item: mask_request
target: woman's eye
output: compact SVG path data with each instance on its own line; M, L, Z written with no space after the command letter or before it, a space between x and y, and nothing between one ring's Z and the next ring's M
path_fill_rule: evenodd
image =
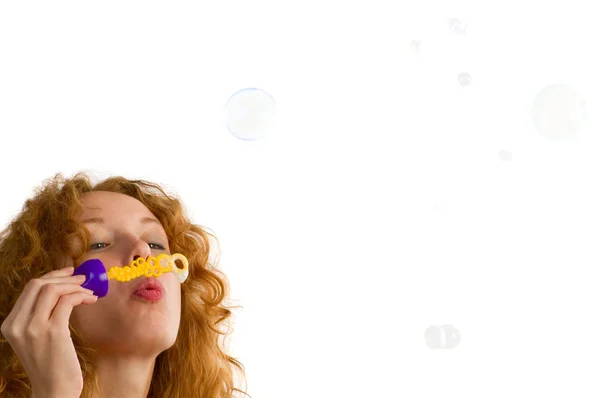
M155 243L149 243L149 245L154 245L158 246L158 249L156 250L165 250L165 247L159 244Z
M157 249L155 250L165 250L165 248L163 245L155 243L148 243L149 246L153 245L157 246ZM95 249L101 249L99 248L95 248L95 246L100 245L109 245L106 243L95 243L90 246L90 249L94 250Z
M106 243L94 243L96 244L92 244L90 247L90 249L94 250L95 249L94 246L99 245L106 245Z

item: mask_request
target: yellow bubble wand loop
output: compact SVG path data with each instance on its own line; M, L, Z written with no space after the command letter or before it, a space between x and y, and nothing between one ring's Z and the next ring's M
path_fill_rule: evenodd
M189 275L189 264L187 258L179 253L170 255L166 254L161 254L156 257L149 257L146 259L140 257L129 265L124 267L118 266L111 267L107 271L108 280L116 280L122 282L127 282L138 277L144 276L149 277L159 277L164 273L171 272L175 273L180 283L183 283ZM179 259L183 264L183 268L179 268L174 262Z

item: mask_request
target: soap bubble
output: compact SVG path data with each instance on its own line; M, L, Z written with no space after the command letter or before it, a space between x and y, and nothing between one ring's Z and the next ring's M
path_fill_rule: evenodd
M459 343L461 338L460 333L454 326L447 324L445 325L428 327L424 334L426 345L432 349L454 349Z
M532 117L533 123L537 131L546 138L553 139L562 139L575 134L580 131L587 117L587 111L585 102L577 91L567 85L559 83L547 86L538 94L533 103L532 110Z
M246 88L235 93L230 97L225 106L226 114L225 122L228 129L234 136L243 140L250 141L258 140L270 133L274 124L275 112L275 104L273 99L269 94L262 90L255 88Z
M466 29L467 27L466 22L456 18L451 18L453 19L449 19L449 29L451 33L462 36L466 33Z
M418 55L420 52L420 41L414 40L412 40L409 45L409 49L410 53L414 55Z
M499 153L500 160L504 161L508 161L512 160L512 152L507 150L500 150Z
M463 73L459 73L457 77L458 81L461 86L465 87L471 84L471 82L472 78L470 74L466 72L461 72Z

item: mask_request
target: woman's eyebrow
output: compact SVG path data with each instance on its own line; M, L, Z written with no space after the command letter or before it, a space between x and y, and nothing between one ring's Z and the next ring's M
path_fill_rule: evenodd
M157 229L160 233L162 235L168 240L169 239L161 224L157 219L150 217L144 217L139 220L143 224L147 224L151 223L154 227L158 227ZM105 219L101 217L93 217L80 221L84 224L96 224L96 225L105 223Z
M101 224L105 223L105 219L101 217L93 217L82 221L82 223L87 224ZM154 218L148 217L144 217L139 221L143 224L151 223L157 223L157 224L162 226L158 220Z

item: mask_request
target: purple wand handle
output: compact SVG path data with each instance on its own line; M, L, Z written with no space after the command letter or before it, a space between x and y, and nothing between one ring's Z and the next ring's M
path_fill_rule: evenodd
M74 270L73 275L86 275L86 281L80 286L92 290L97 297L100 298L105 297L108 292L108 277L106 269L100 259L91 259L84 262Z

